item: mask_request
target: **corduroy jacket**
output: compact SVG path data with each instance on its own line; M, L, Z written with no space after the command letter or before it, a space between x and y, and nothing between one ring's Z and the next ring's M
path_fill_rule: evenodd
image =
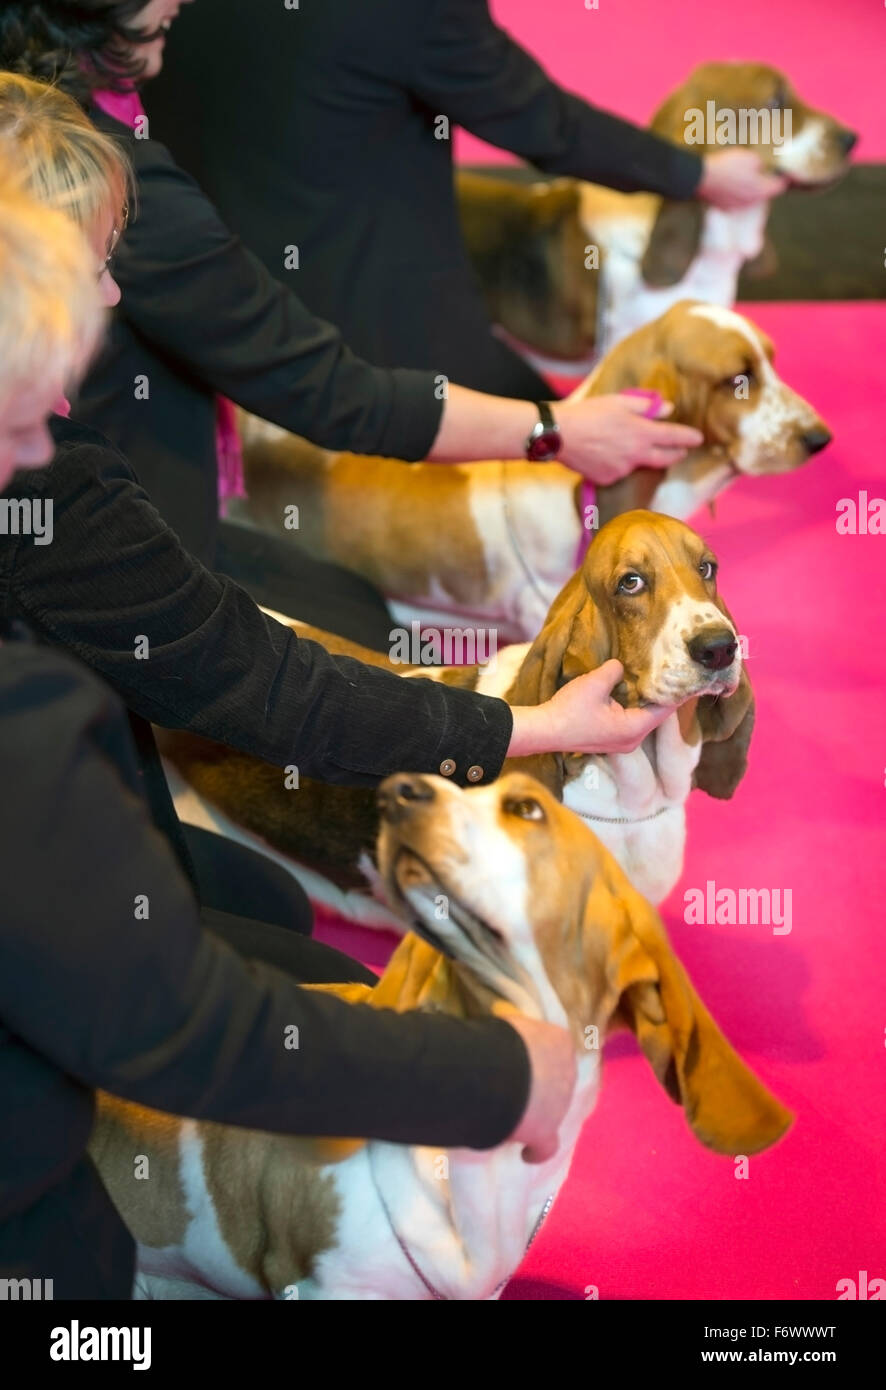
M0 1279L52 1280L54 1298L128 1298L132 1287L134 1247L86 1153L97 1087L154 1109L282 1133L363 1136L440 1145L491 1147L511 1134L525 1106L529 1081L528 1053L518 1033L501 1020L459 1021L440 1016L372 1010L302 989L274 967L246 961L200 925L196 902L165 840L151 825L122 707L111 691L69 656L29 640L19 624L0 623L0 1239ZM282 1045L293 1024L300 1030L298 1050Z
M294 763L304 776L339 784L371 786L395 771L438 772L443 761L455 763L454 780L466 785L468 768L483 767L486 782L498 776L511 738L513 719L506 702L423 679L409 679L336 655L265 616L248 594L231 580L211 573L190 555L142 490L123 456L94 431L56 416L51 424L58 451L49 467L15 475L6 492L20 502L52 502L52 544L39 544L29 533L0 537L0 614L24 619L43 640L68 648L110 683L133 712L164 727L184 728L282 767Z

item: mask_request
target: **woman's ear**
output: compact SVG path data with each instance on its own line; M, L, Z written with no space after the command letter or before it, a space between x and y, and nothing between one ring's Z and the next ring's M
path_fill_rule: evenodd
M699 200L682 201L662 200L641 263L642 276L647 285L654 288L668 287L679 283L686 275L700 248L704 219L704 206Z
M630 1027L660 1083L672 1099L683 1106L688 1123L701 1143L718 1152L731 1155L756 1153L776 1142L788 1128L793 1117L739 1058L705 1007L672 948L659 916L618 870L614 896L618 912L616 929L610 932L607 967L609 1004L614 1005L613 1017Z

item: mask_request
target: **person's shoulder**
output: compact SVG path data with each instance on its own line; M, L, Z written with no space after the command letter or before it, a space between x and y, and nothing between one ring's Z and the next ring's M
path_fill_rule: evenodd
M174 214L169 213L169 198L178 194L178 202L198 194L197 201L208 208L212 206L195 180L177 161L167 146L151 136L151 117L146 113L144 126L137 131L127 123L110 115L94 103L88 109L89 120L103 133L116 139L123 147L132 167L135 179L137 203L128 236L130 244L134 234L143 229L146 219L153 225L159 220L165 225Z
M69 416L53 415L50 420L50 431L58 451L82 447L87 447L106 450L119 455L119 451L115 447L100 431Z
M24 746L36 740L40 747L59 753L59 739L65 730L78 736L108 717L122 717L122 707L113 692L85 666L68 653L26 637L15 640L4 639L0 643L0 748L24 750Z
M152 280L148 284L142 275L134 276L130 266L121 282L124 289L123 312L132 311L134 295L157 295L157 278L171 262L178 274L179 262L204 250L207 237L220 235L224 244L234 239L214 205L191 174L181 167L167 147L150 136L150 115L142 134L93 105L89 111L90 118L99 129L121 141L130 160L134 174L136 205L117 262L118 270L122 275L125 262L130 258L135 264L148 255L151 261Z
M166 146L150 136L150 121L147 117L145 126L137 132L127 123L111 115L93 102L88 109L89 119L97 129L115 139L122 144L133 166L138 180L153 169L159 170L166 169L177 170L176 162Z
M78 465L87 467L93 473L121 475L134 479L133 470L123 455L101 432L70 417L53 416L50 421L50 430L55 446L55 452L52 462L46 471L50 474L63 467L69 470Z

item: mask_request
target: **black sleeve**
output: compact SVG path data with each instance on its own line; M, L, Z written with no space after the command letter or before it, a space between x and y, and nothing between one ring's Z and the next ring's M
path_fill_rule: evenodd
M94 108L90 114L96 125L123 142L136 170L137 208L114 261L114 274L124 292L121 311L141 336L186 371L245 408L324 447L413 460L426 458L439 428L442 410L432 372L375 368L349 351L336 328L315 316L249 252L227 226L193 179L177 166L165 147L151 139L137 139L126 126Z
M262 614L250 596L232 581L208 572L184 548L147 499L124 460L91 431L67 424L58 427L68 440L49 469L21 477L20 495L40 488L53 502L53 543L39 546L28 537L9 538L15 546L11 586L19 612L50 640L73 651L101 674L137 713L165 727L185 728L280 766L296 764L303 775L338 784L371 785L397 770L437 772L444 759L455 760L455 780L465 784L467 769L477 764L492 781L504 762L514 723L507 703L425 679L406 679L347 657L337 657Z
M65 656L16 644L0 648L0 842L3 858L3 908L0 923L0 1021L34 1050L83 1083L173 1113L275 1131L484 1148L502 1142L518 1123L528 1095L529 1059L520 1036L500 1019L466 1022L435 1016L378 1011L301 989L272 968L248 964L199 925L196 906L163 838L153 828L136 785L135 765L121 710L109 692Z
M492 21L486 0L427 0L421 8L420 37L416 45L418 62L408 76L408 85L432 111L443 114L491 144L512 151L547 173L573 176L624 191L646 190L677 199L691 198L702 175L700 158L618 117L598 109L556 85L533 58Z

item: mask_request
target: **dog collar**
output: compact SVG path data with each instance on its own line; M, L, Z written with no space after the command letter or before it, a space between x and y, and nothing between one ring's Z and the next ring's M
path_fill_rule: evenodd
M590 813L577 812L581 819L593 822L600 822L610 824L640 824L655 819L669 811L680 809L675 806L664 806L646 816L637 818L625 817L610 817L588 814Z

